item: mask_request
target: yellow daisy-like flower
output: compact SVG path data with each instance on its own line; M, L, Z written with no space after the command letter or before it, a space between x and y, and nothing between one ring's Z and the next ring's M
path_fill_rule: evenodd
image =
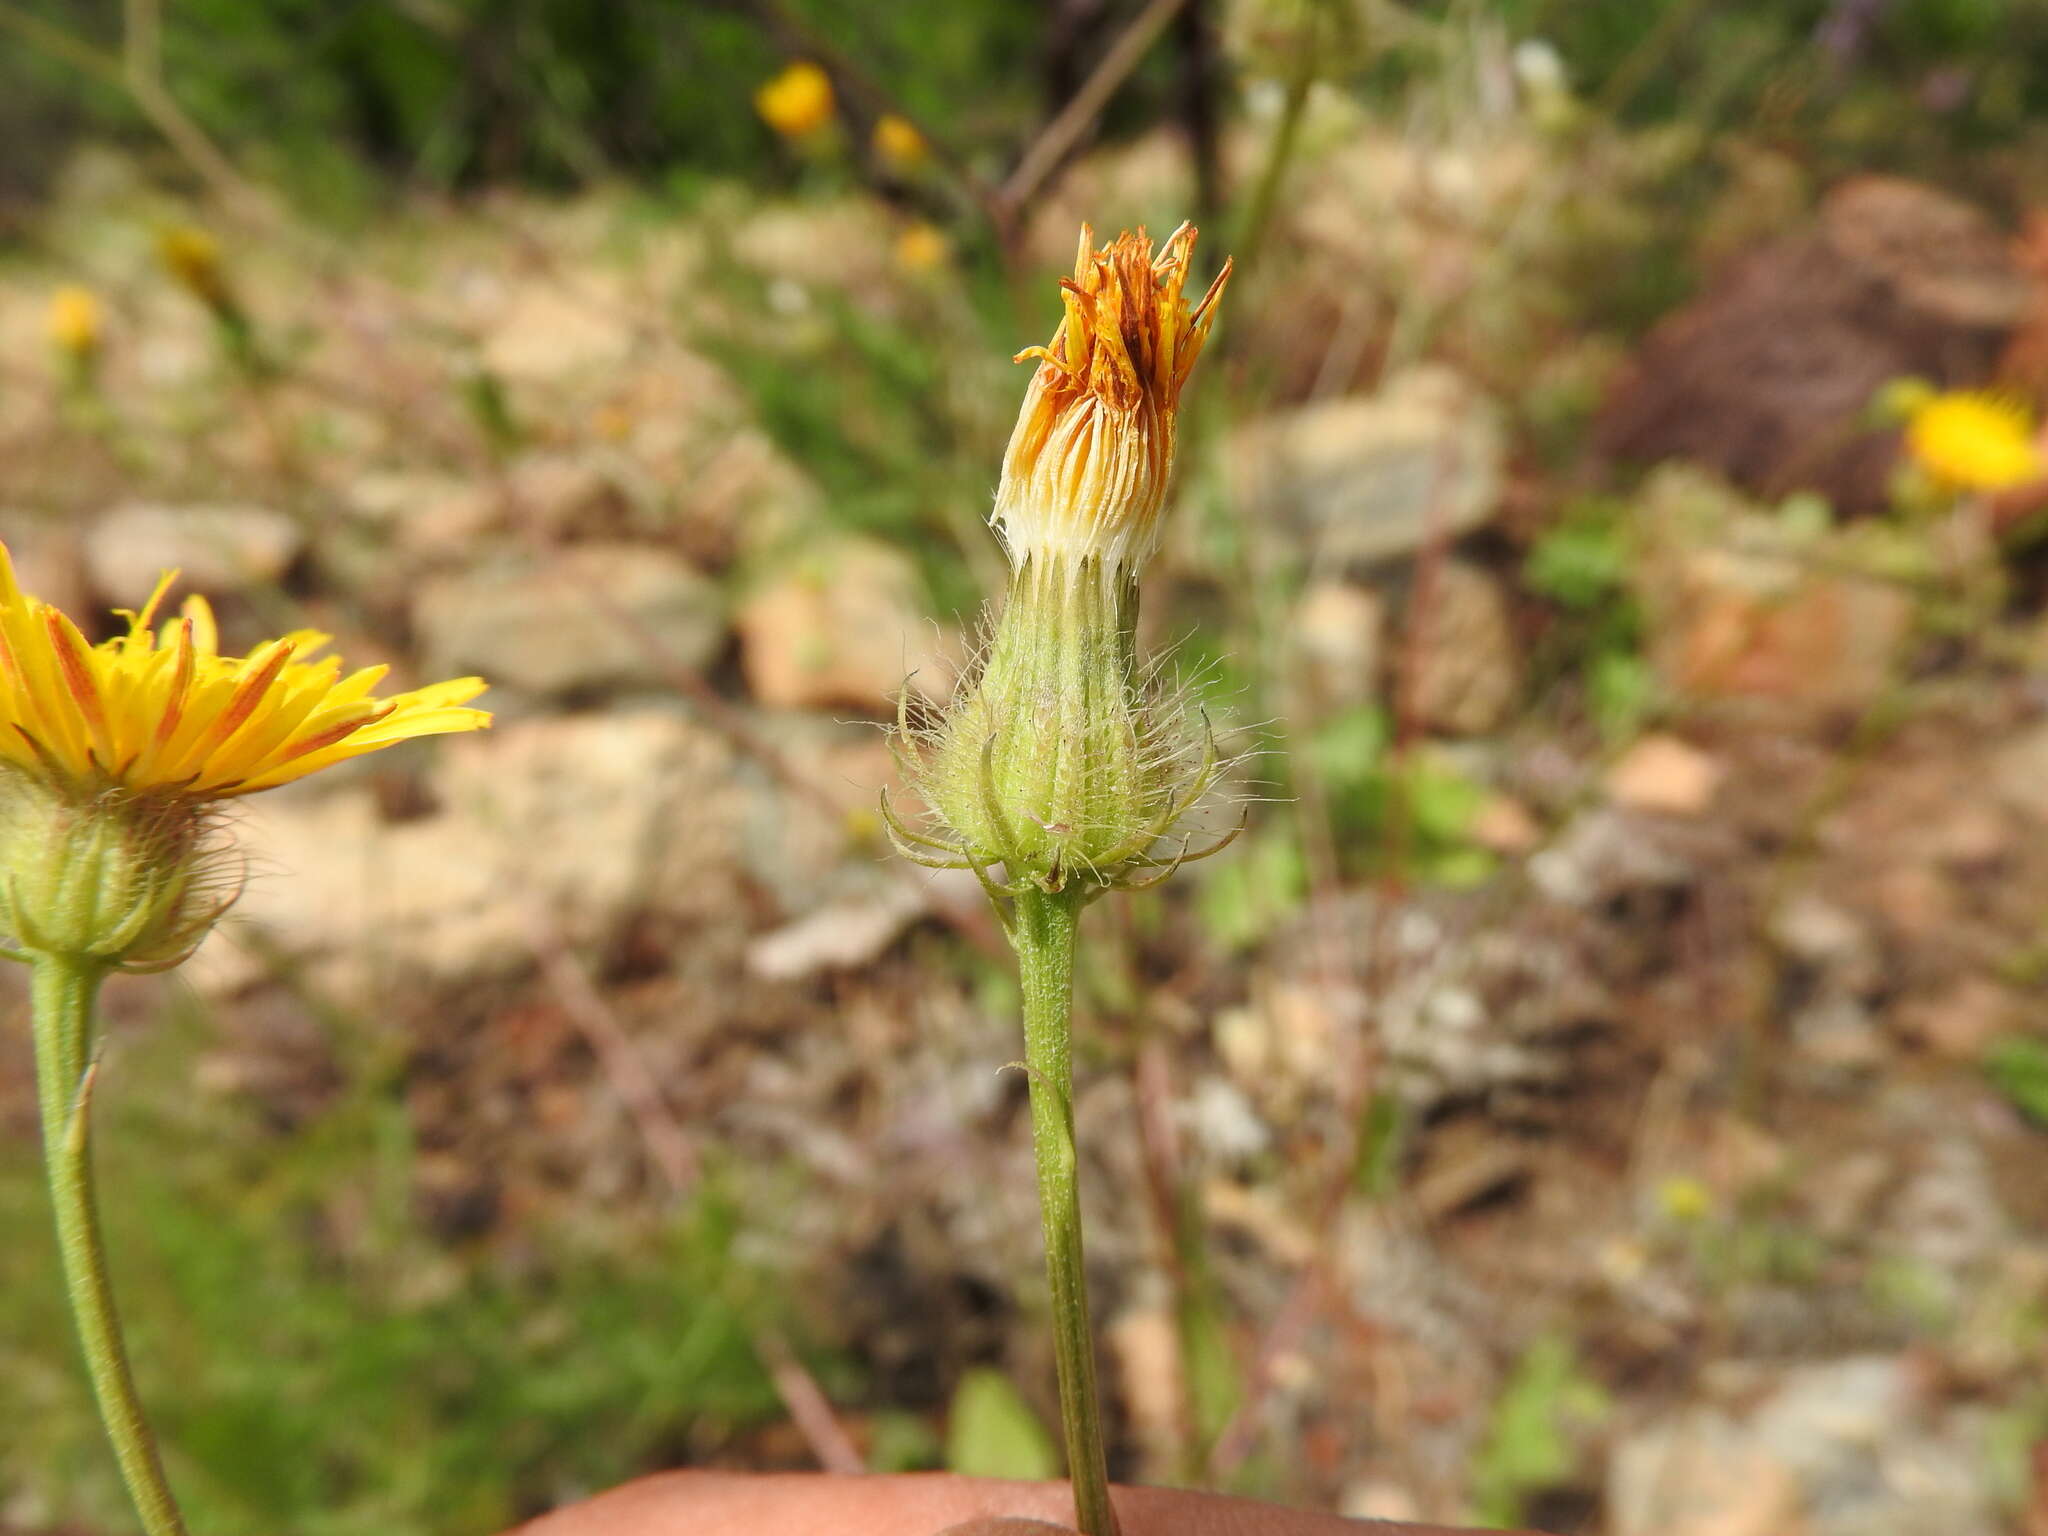
M1954 391L1931 394L1914 405L1906 420L1904 442L1911 459L1934 481L1953 490L2002 491L2038 478L2047 470L2027 412L2009 398L1984 392Z
M817 64L805 60L794 61L756 90L754 98L757 111L770 128L783 137L794 140L809 137L830 123L836 107L831 77Z
M1159 518L1172 468L1179 396L1203 348L1233 268L1228 259L1199 301L1189 305L1184 292L1198 231L1184 222L1155 256L1143 227L1096 250L1091 229L1082 226L1074 278L1060 280L1066 313L1048 346L1026 348L1015 360L1039 359L1008 448L991 520L1016 564L1031 554L1071 562L1096 557L1105 571L1135 571L1157 547Z
M98 350L103 336L103 315L99 300L91 290L78 284L65 284L56 289L52 295L47 318L48 333L53 344L62 352L71 357L86 357Z
M929 147L924 137L910 121L898 114L888 112L876 120L872 134L872 141L876 154L887 164L899 170L912 170L923 164L929 154Z
M206 803L264 790L409 738L484 728L492 717L466 705L487 686L478 678L463 678L379 699L372 693L389 669L377 665L342 676L339 658L311 659L330 638L309 629L275 639L241 658L220 655L212 610L200 596L187 599L179 619L157 628L155 615L176 573L167 574L140 612L127 613L128 631L94 647L62 611L20 591L5 545L0 545L0 758L55 786L90 793L113 791Z
M208 809L220 801L277 786L409 738L487 727L490 714L466 706L486 685L469 677L379 699L372 693L387 671L379 665L343 676L338 659L311 660L329 638L314 631L297 631L238 658L220 654L214 617L204 598L189 598L178 619L159 626L155 618L176 573L167 574L124 632L95 647L60 610L20 591L6 547L0 544L0 928L25 954L64 957L94 969L160 969L182 961L234 898L235 878L222 878Z

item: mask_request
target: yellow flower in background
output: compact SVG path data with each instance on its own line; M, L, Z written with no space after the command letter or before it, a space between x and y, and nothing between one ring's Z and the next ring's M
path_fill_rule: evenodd
M888 113L878 119L873 127L872 141L875 152L885 163L899 170L912 170L923 164L929 155L929 147L924 137L914 125L898 114Z
M62 611L19 590L5 545L0 545L0 758L53 787L89 795L117 791L128 795L208 802L264 790L413 737L479 729L490 724L488 712L464 706L487 686L472 676L378 699L372 692L389 669L376 665L342 676L339 658L312 659L330 637L306 629L266 643L243 658L220 655L214 615L203 597L188 598L179 619L157 627L157 610L176 573L167 574L139 613L126 613L128 631L94 647Z
M66 284L56 289L52 296L47 319L48 333L52 342L60 351L74 358L83 358L97 351L103 338L104 322L102 307L94 292L80 285Z
M754 98L757 111L770 128L783 137L794 140L808 137L825 127L834 116L835 98L830 76L815 63L801 59L790 64L756 90Z
M1026 348L1014 360L1040 359L1006 451L992 521L1016 565L1033 555L1074 563L1095 558L1105 573L1134 571L1150 557L1158 541L1158 521L1173 463L1179 396L1206 342L1233 265L1227 260L1200 300L1190 306L1184 294L1197 231L1184 222L1154 256L1145 229L1123 234L1100 250L1094 249L1092 229L1082 226L1074 278L1060 280L1065 315L1048 346Z
M1714 1203L1713 1193L1705 1183L1696 1176L1680 1174L1664 1178L1656 1188L1656 1201L1662 1215L1673 1222L1683 1225L1696 1225L1712 1214Z
M928 222L920 221L906 227L896 238L894 254L897 264L906 271L917 273L930 272L945 264L951 254L951 242L943 232Z
M156 234L156 249L159 262L172 277L209 307L219 309L232 303L222 264L221 249L218 240L207 230L190 224L164 226Z
M2048 469L2034 435L2034 425L2024 407L2009 398L1986 392L1952 391L1925 394L1906 407L1904 444L1913 462L1934 482L1950 489L1970 491L2001 491L2038 478Z

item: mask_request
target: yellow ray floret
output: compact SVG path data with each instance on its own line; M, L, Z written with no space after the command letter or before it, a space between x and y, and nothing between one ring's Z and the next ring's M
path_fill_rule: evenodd
M2004 396L1985 392L1955 391L1930 394L1912 408L1905 427L1905 443L1912 458L1935 482L1960 490L1999 491L2037 479L2044 473L2044 458L2034 439L2031 422L2024 407Z
M342 676L339 658L311 659L330 638L313 630L293 632L240 658L220 655L214 617L203 597L187 598L180 617L156 627L156 613L176 573L167 574L139 613L126 613L128 631L94 647L59 609L20 591L5 545L0 543L0 758L60 787L91 793L107 789L193 801L217 800L265 790L409 738L484 728L492 716L465 705L487 686L472 676L379 699L372 692L389 669L377 665Z
M1095 250L1091 229L1082 227L1074 278L1061 280L1065 315L1048 346L1026 348L1016 360L1039 359L1005 457L992 521L1015 562L1034 554L1099 560L1105 570L1133 570L1152 554L1172 463L1179 396L1207 338L1232 269L1228 260L1197 303L1184 295L1197 231L1183 223L1155 255L1143 227Z

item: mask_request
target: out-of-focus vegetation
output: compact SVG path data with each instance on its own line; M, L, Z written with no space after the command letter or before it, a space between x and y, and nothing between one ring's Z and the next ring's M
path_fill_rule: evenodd
M2044 492L2026 473L2048 379L2048 8L1996 0L1187 1L1029 188L1016 175L1145 8L1133 3L579 5L563 0L0 0L0 531L42 590L82 615L138 600L163 562L214 592L234 640L310 622L400 669L491 674L492 735L247 810L244 919L179 980L118 991L101 1097L108 1225L144 1390L200 1532L473 1533L662 1465L794 1466L842 1453L804 1406L817 1387L866 1465L1043 1472L1050 1406L1010 979L978 898L883 860L874 807L898 687L943 695L1001 563L982 521L1024 376L1009 355L1049 335L1076 226L1202 221L1201 263L1242 262L1189 406L1169 539L1143 617L1243 750L1244 838L1164 891L1091 913L1078 1108L1118 1471L1372 1513L1641 1536L1993 1536L2048 1517L2027 1456L2042 1434L2048 861ZM124 1517L61 1319L36 1165L25 1039L0 1029L0 1532L119 1528ZM2017 483L1961 487L1910 451L1913 408L1988 386L2015 402ZM777 131L754 94L795 61L825 71Z
M358 1533L403 1529L488 1530L510 1523L535 1502L606 1486L653 1459L689 1454L677 1427L697 1423L707 1435L759 1420L777 1405L749 1330L780 1325L780 1304L734 1252L736 1213L711 1192L681 1211L574 1215L533 1234L533 1250L489 1264L428 1238L413 1209L419 1150L394 1087L394 1041L362 1041L336 1020L349 1089L282 1141L254 1115L188 1096L193 1057L207 1046L202 1018L181 1007L122 1066L131 1084L105 1125L100 1170L108 1224L122 1239L116 1278L135 1326L132 1345L185 1509L196 1528ZM132 1517L106 1470L98 1422L65 1353L43 1346L70 1336L52 1244L10 1240L0 1252L6 1331L0 1392L10 1477L54 1478L82 1492L69 1517L118 1530ZM33 1141L11 1138L0 1166L0 1226L26 1239L47 1223Z
M394 182L439 191L516 182L560 189L621 172L679 192L726 176L782 182L793 173L746 102L748 91L812 38L953 145L987 165L1007 159L1053 89L1069 88L1120 18L1116 7L1000 0L968 7L918 0L849 17L835 0L742 0L705 6L622 0L598 10L566 0L382 0L333 6L306 0L177 0L162 26L163 66L188 114L266 179L295 190L327 217L365 217ZM1432 0L1357 6L1344 31L1364 43L1317 62L1372 104L1396 106L1442 66L1445 28L1494 21L1515 38L1543 38L1567 64L1573 91L1630 122L1677 121L1705 130L1739 123L1768 136L1789 135L1838 164L1931 162L1959 153L2006 155L2035 132L2048 97L2048 19L2013 0L1767 0L1731 7L1680 0ZM79 138L148 138L130 96L34 41L47 26L118 61L123 0L8 0L10 47L0 55L0 140L9 144L4 183L24 192L43 187ZM1162 52L1109 104L1107 130L1127 134L1169 113L1183 84ZM1276 0L1230 6L1221 20L1259 46L1324 0ZM880 105L855 99L860 121L872 124Z

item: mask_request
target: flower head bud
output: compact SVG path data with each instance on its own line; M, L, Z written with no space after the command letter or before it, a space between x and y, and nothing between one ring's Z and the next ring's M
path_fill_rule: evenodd
M872 132L872 144L877 157L886 165L900 172L914 171L929 158L929 147L922 133L907 119L897 113L885 113L876 120Z
M1004 870L1008 890L1144 884L1220 847L1227 837L1196 854L1175 831L1224 771L1207 725L1135 655L1137 574L1154 547L1171 467L1179 395L1207 335L1230 265L1192 308L1182 298L1195 231L1183 225L1155 259L1142 229L1096 251L1084 228L1077 279L1062 282L1067 312L1050 346L1018 355L1040 359L1007 453L993 518L1013 566L1008 595L979 667L936 728L916 732L900 717L898 742L933 819L927 830L909 828L883 804L900 851L925 864Z
M792 62L755 91L755 106L763 121L777 134L791 141L808 138L828 125L835 112L835 95L830 76L818 65L805 59Z
M67 615L18 589L6 547L0 544L0 923L20 946L135 966L174 964L225 906L207 832L215 802L267 789L411 737L483 728L491 716L466 705L485 685L470 677L380 699L371 692L388 669L374 666L343 677L338 659L311 660L328 638L313 631L294 632L239 658L220 654L214 617L202 598L188 599L178 620L156 627L156 614L176 573L167 574L140 612L125 613L126 632L91 646Z
M140 971L164 969L183 961L235 896L235 881L222 878L208 819L171 800L109 792L93 801L81 801L15 768L0 768L0 927L28 952L50 953Z
M97 353L102 343L104 327L102 308L96 295L89 289L77 284L65 284L56 289L52 296L47 317L47 328L51 342L66 359L75 362L89 362Z

